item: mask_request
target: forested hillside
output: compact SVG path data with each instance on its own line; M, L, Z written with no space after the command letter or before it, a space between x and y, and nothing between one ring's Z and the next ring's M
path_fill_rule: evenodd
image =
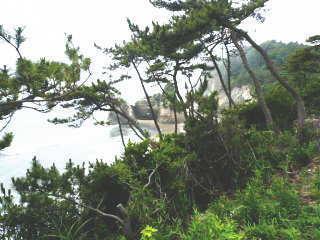
M269 56L276 65L280 68L285 64L288 56L292 54L299 49L306 47L305 45L293 42L287 43L278 42L273 40L262 43L261 46L264 50L265 49ZM260 81L264 83L269 83L274 81L274 79L266 67L265 63L263 59L259 53L252 47L248 47L246 50L248 61L251 67L255 72ZM240 57L233 57L231 67L232 81L234 85L242 85L251 84L249 75L246 70L243 66Z
M243 22L249 19L262 22L264 6L268 0L234 1L221 0L207 1L186 0L182 1L152 0L149 4L174 14L167 23L152 22L144 29L128 19L128 26L132 34L130 41L122 41L112 46L94 46L112 62L103 68L98 80L91 71L91 59L82 54L71 35L67 35L65 52L67 60L62 62L42 58L37 61L30 60L21 53L20 48L26 39L22 28L10 30L0 26L0 41L17 53L16 67L12 69L5 66L0 70L0 116L5 130L15 113L26 108L45 113L61 107L70 115L51 119L52 123L80 127L89 119L107 128L111 119L118 124L124 151L110 165L103 160L77 165L70 159L62 172L53 164L49 169L42 166L36 157L23 177L12 176L12 188L1 185L0 200L0 239L29 240L47 239L146 240L320 240L320 35L310 36L305 45L293 43L287 44L271 41L260 45L241 27ZM136 79L146 101L134 107L149 109L146 117L142 111L142 118L151 118L157 133L153 136L128 113L128 107L117 84L127 82ZM174 114L174 130L168 135L160 126L156 107L162 101ZM221 111L216 92L207 93L208 81L214 71L228 100L229 107ZM250 83L253 95L253 101L237 104L232 97L232 87ZM14 133L3 133L0 149L7 148L14 137ZM124 128L128 128L140 141L132 142L124 139ZM184 117L184 132L178 133L178 114ZM149 91L150 86L157 87L161 94L152 96ZM109 119L97 117L108 113L113 113ZM223 48L224 56L215 54Z

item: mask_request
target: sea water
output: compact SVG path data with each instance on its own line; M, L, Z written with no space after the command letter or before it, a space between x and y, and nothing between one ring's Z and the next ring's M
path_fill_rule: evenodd
M112 163L117 155L120 156L123 150L121 139L119 134L115 134L118 130L118 126L96 126L91 122L86 122L81 128L73 128L63 125L55 125L46 121L50 116L29 110L22 110L16 114L8 129L14 133L14 139L11 146L0 152L0 181L7 187L11 187L11 177L17 177L24 176L34 157L45 167L49 167L54 163L59 170L63 170L68 160L71 159L75 164L79 164L93 162L98 159L108 163ZM126 140L136 141L138 139L129 131L127 131Z

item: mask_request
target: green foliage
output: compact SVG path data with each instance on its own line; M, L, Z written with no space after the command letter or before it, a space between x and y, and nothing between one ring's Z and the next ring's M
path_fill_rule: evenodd
M148 224L141 232L141 240L154 240L155 238L154 239L154 234L158 232L158 230L154 228L149 226Z
M314 198L318 200L320 200L320 168L317 168L315 172L314 173L314 177L313 181L311 185L311 193L313 197Z
M63 231L56 235L50 235L47 237L53 238L59 240L79 240L86 239L86 235L85 233L81 233L82 229L86 226L85 225L91 220L89 219L83 222L78 222L77 220L74 224L73 223L69 229L64 229Z
M223 198L218 201L211 206L210 211L218 213L220 217L228 217L232 219L237 223L241 225L244 230L247 239L316 239L317 232L316 228L320 220L316 218L318 205L308 207L304 207L301 201L295 186L289 183L285 178L275 177L269 186L264 183L258 178L250 182L246 188L242 191L237 193L235 197L231 200Z
M237 233L235 224L229 220L221 220L219 217L212 213L208 213L202 214L196 212L193 219L189 225L188 229L181 239L186 240L191 240L195 239L204 240L214 239L225 240L239 240L244 239L243 234Z
M294 52L288 56L287 60L283 65L283 74L287 76L294 85L299 89L304 101L309 114L319 115L319 107L320 101L318 93L320 89L319 54L320 54L318 46L299 48ZM283 129L287 129L292 128L293 124L297 117L295 104L293 100L290 96L287 91L277 84L270 84L265 86L265 99L272 113L276 125ZM255 101L244 104L238 108L238 113L241 119L245 121L246 125L250 126L254 125L260 129L266 127L263 120L263 114L257 102Z
M181 11L182 15L175 15L171 20L169 24L164 25L160 28L156 28L155 32L159 32L162 33L158 39L163 44L167 44L174 50L187 43L189 43L199 39L203 36L220 30L224 27L236 26L244 20L256 14L253 13L263 7L266 1L257 1L243 2L241 8L236 7L232 2L223 0L211 1L193 1L189 0L183 1L169 1L157 0L152 2L154 6L167 9L171 11ZM160 31L164 28L169 28L171 31Z
M13 139L13 133L6 133L0 141L0 150L2 150L10 146L11 143Z
M10 113L15 110L24 106L24 103L32 102L36 101L40 103L43 102L47 104L46 108L43 106L35 107L36 110L43 111L49 110L65 97L67 93L74 89L79 81L80 83L80 73L82 70L87 71L90 64L90 60L79 53L79 48L74 47L71 37L68 37L66 45L66 54L69 59L69 64L53 61L49 61L43 58L38 61L34 62L20 56L17 62L16 71L13 75L6 70L1 72L2 83L1 88L6 91L2 92L1 108L9 107L13 108ZM16 49L22 42L22 30L17 29L16 32L19 45L17 42ZM2 35L4 40L14 38L10 35ZM22 97L17 95L18 93L24 96ZM5 116L3 112L1 116Z
M165 219L172 219L175 217L181 217L182 219L192 210L192 206L189 201L188 190L189 192L188 181L188 177L186 174L188 163L194 159L194 155L188 152L184 147L183 136L169 136L164 138L156 149L152 150L149 140L138 144L129 144L126 149L123 159L124 163L129 167L134 176L138 181L142 189L134 192L132 196L134 201L130 202L130 209L135 216L143 221L142 223L151 224L154 218L150 214L154 211L159 212L155 215ZM161 198L166 195L165 199Z
M110 165L98 161L87 168L68 163L64 172L60 173L54 166L48 169L43 168L35 159L25 177L12 180L21 201L16 201L10 192L3 189L0 198L0 227L2 236L18 239L24 239L29 236L36 240L43 236L53 236L65 239L106 239L119 239L123 234L123 229L114 218L106 218L84 206L91 206L109 214L124 217L116 206L120 203L125 206L135 236L145 239L259 239L317 239L319 222L319 209L315 206L306 207L300 199L298 185L292 185L284 173L301 164L301 149L305 149L309 159L315 150L299 146L297 138L289 132L278 135L270 131L245 130L236 119L225 118L220 124L209 125L210 121L198 120L187 131L195 131L203 132L203 124L214 128L216 133L208 136L194 136L201 143L189 142L192 136L189 132L185 135L167 135L158 143L148 140L137 143L129 143L122 157ZM314 177L310 179L310 194L316 202L320 176L315 172ZM194 213L194 208L205 210L208 203L212 206L204 213ZM226 146L234 158L220 157L226 154ZM233 197L218 197L226 192ZM156 232L143 226L155 226ZM219 133L221 138L212 138ZM305 231L308 237L303 238ZM222 138L225 145L221 145Z
M285 68L288 72L293 80L300 88L304 88L306 84L308 84L310 80L320 74L319 68L320 64L319 62L320 54L320 48L317 46L313 46L311 47L307 47L300 49L296 51L288 57L287 62Z
M13 179L13 184L17 193L20 197L19 201L14 200L12 195L5 193L0 197L1 209L1 233L9 238L20 239L39 239L44 236L67 234L72 235L76 232L77 236L82 235L88 236L88 238L95 237L101 237L119 231L119 227L114 220L97 215L92 212L87 208L82 208L80 204L88 206L96 207L103 211L113 214L118 214L117 204L121 203L125 204L128 200L129 196L128 186L123 182L130 177L122 166L107 166L106 164L99 162L91 164L87 170L82 166L76 166L70 161L66 166L65 172L61 173L53 166L48 169L43 168L35 159L31 169L27 171L26 177Z
M276 125L280 127L280 129L287 129L292 128L293 122L297 116L294 101L286 91L279 85L276 84L267 86L265 90L265 99L269 107ZM244 121L244 122L247 127L254 126L260 129L266 129L266 125L264 119L264 115L257 101L253 101L251 102L245 103L239 106L233 110L235 114L239 116L240 119Z
M15 29L12 33L6 30L0 24L0 41L6 43L16 51L18 58L16 62L16 66L13 66L12 70L5 65L3 69L0 69L0 119L6 128L16 111L25 108L33 109L40 112L48 112L63 101L68 101L70 95L76 88L83 83L80 76L82 72L89 72L91 60L81 55L79 49L73 45L71 36L67 37L65 54L68 58L68 63L54 61L50 61L44 58L37 61L32 61L24 57L20 52L20 48L25 39L23 35L23 28L19 27ZM12 139L11 134L5 136L0 145L3 148L8 146Z
M287 62L285 66L286 73L292 82L299 88L306 103L307 108L309 113L319 115L319 108L317 107L319 104L319 94L315 93L318 92L320 88L320 65L319 61L320 57L320 49L318 45L314 46L311 46L300 49L295 52L288 57Z
M313 158L318 154L318 150L316 147L315 142L311 140L301 144L298 139L293 133L289 131L285 131L279 134L277 134L271 131L262 131L250 130L248 133L248 137L255 154L259 161L256 161L256 166L262 170L264 174L272 174L271 170L279 170L290 169L298 167L305 166L310 163Z
M312 36L307 39L307 43L308 42L314 45L318 45L319 46L320 45L319 40L320 42L320 35L314 35L316 36Z
M268 54L271 60L279 67L285 66L287 57L294 52L299 49L303 49L304 45L293 42L286 44L287 43L278 42L273 40L262 43L261 46ZM252 47L248 47L246 50L246 55L250 66L257 76L258 79L264 84L269 83L274 81L273 77L267 69L264 61L261 55ZM234 85L238 86L244 85L251 84L250 76L244 68L240 58L238 57L234 57L230 60L232 61L231 68L232 81Z

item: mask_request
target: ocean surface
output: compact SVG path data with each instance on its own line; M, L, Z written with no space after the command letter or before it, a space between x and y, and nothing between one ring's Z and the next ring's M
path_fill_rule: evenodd
M25 175L27 169L31 166L31 162L34 157L45 167L49 167L54 163L59 170L63 170L67 161L71 158L74 163L82 164L84 162L93 162L98 159L108 163L112 163L117 155L120 156L123 150L121 139L119 135L117 126L96 126L88 121L80 128L72 128L62 125L53 125L46 120L54 115L54 113L50 115L40 113L30 110L22 110L16 114L7 131L12 131L15 136L11 146L0 152L0 181L7 187L11 187L11 177L17 177ZM137 139L132 133L128 132L126 140L136 141Z

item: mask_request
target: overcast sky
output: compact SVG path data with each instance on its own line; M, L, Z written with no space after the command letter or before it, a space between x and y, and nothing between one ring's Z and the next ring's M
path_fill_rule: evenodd
M124 39L128 37L128 30L126 24L126 16L140 24L147 24L154 20L160 20L165 21L168 15L166 11L153 8L147 0L57 0L53 1L45 0L1 0L1 8L0 23L6 25L23 25L27 27L26 33L30 41L34 44L34 49L30 49L30 52L40 52L42 56L47 54L53 55L54 50L59 50L63 45L63 37L65 32L71 33L85 46L90 46L94 40L107 44L115 41ZM270 10L267 17L267 20L263 26L259 26L259 35L255 36L260 40L264 40L272 38L286 41L295 40L301 41L308 35L316 33L320 18L319 16L320 0L270 0L266 7ZM45 49L49 44L50 48Z
M1 0L1 6L0 23L8 28L21 25L26 27L25 34L27 38L27 42L23 45L22 53L26 56L35 59L42 57L48 57L52 59L60 60L64 59L64 43L65 39L64 34L69 33L74 36L74 41L80 46L82 51L96 61L96 66L102 66L104 63L104 58L98 58L98 52L94 49L93 44L95 42L103 46L109 46L115 43L129 38L130 34L127 27L126 18L128 17L140 25L147 25L153 20L164 22L168 19L169 13L164 10L160 10L152 7L148 0L57 0L53 1L45 0ZM320 0L271 0L267 5L268 10L265 23L261 24L250 22L245 27L258 42L273 39L284 41L297 41L302 42L308 37L315 34L320 34L319 24L320 20L319 10L320 6ZM15 61L15 52L6 45L0 42L0 65L6 64L13 65ZM127 93L133 99L140 96L140 91L127 91Z

